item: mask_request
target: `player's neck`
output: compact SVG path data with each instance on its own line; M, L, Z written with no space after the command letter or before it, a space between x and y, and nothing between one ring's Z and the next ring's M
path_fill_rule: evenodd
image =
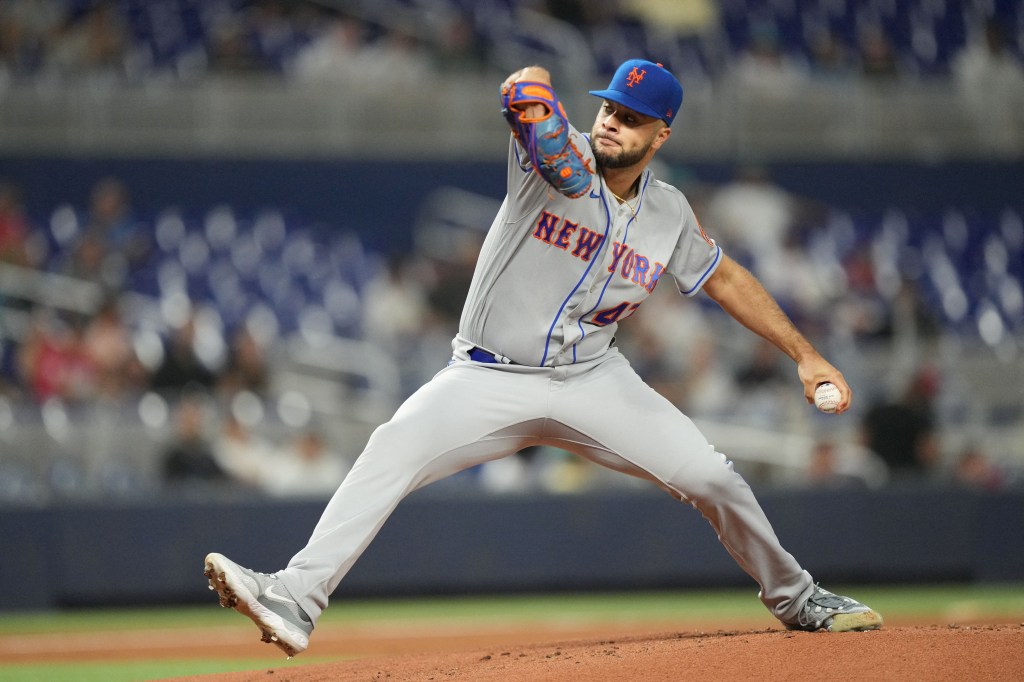
M602 174L606 184L615 197L621 202L629 200L636 196L639 188L639 180L643 167L638 168L634 167L619 169L603 169Z

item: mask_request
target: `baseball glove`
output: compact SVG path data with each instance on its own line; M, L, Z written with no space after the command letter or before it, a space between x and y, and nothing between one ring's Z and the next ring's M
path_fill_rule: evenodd
M552 89L546 84L533 81L520 81L503 85L501 90L502 112L517 139L527 152L534 168L549 184L562 194L571 198L579 197L589 191L594 171L570 138L568 121L563 107ZM527 116L525 109L532 104L542 104L545 110L541 116L533 118Z

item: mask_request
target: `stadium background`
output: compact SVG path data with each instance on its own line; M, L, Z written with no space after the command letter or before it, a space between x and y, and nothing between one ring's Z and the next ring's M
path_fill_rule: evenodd
M0 493L4 583L20 585L3 609L209 600L197 568L203 553L215 548L261 570L281 565L305 538L326 498L375 425L445 361L475 251L502 195L507 133L496 108L497 82L523 63L548 65L576 123L585 128L596 103L582 92L605 83L616 62L635 55L662 61L679 73L687 92L672 142L657 171L686 191L711 235L765 278L787 309L849 377L859 403L841 419L818 415L803 405L792 371L701 301L678 301L662 288L620 339L644 375L692 415L754 485L785 544L817 575L854 582L1001 581L1024 579L1024 515L1024 380L1021 357L1024 261L1024 96L1019 67L986 72L960 54L980 42L986 20L999 20L1010 55L1021 58L1024 12L1017 2L920 0L675 3L671 16L656 2L247 2L243 1L3 2L0 74L0 178L4 183L0 277ZM698 515L652 491L551 452L530 452L423 490L401 507L341 590L352 595L747 585ZM890 440L918 444L921 456L889 460L865 445L865 425L877 405L888 405ZM758 242L715 222L752 206L783 213L778 233L749 226ZM173 445L206 463L168 471L165 458ZM918 411L893 404L913 388Z

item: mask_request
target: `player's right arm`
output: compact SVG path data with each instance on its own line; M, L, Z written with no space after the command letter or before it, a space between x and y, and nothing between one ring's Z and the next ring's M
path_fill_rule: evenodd
M723 254L720 265L703 286L703 290L731 316L749 329L772 343L797 363L798 376L803 384L805 397L808 403L813 404L815 388L822 383L833 383L839 390L842 396L835 413L841 413L850 407L852 392L841 372L825 360L797 328L759 281L743 266Z

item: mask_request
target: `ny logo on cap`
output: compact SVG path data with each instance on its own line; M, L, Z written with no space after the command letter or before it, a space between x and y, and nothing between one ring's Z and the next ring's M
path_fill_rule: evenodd
M642 81L646 73L646 70L638 70L638 68L634 66L630 73L627 76L627 83L628 87L632 87L638 83Z

